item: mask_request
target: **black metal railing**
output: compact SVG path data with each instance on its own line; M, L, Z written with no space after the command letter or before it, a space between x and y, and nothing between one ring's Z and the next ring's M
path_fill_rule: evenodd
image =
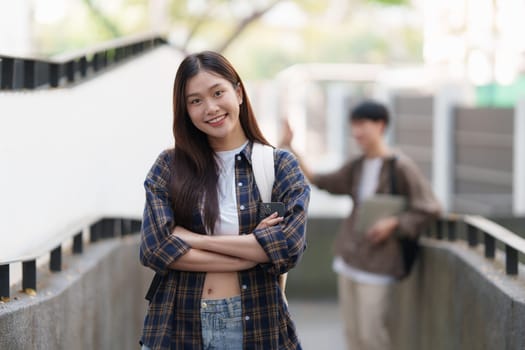
M110 41L85 50L70 52L49 58L29 57L16 57L0 54L0 90L17 90L60 87L79 82L105 69L158 46L166 44L166 39L155 35L142 35L123 38Z
M122 218L88 218L68 228L62 232L47 240L37 248L20 256L12 257L5 259L0 258L0 300L5 302L9 300L10 296L10 265L22 263L22 290L26 292L30 291L33 292L37 290L37 259L50 254L49 267L50 272L58 272L62 270L63 245L70 239L73 238L72 250L72 254L82 254L84 242L83 236L85 231L88 231L89 238L88 242L93 243L103 239L120 237L139 232L140 230L141 221L136 219Z
M525 255L525 239L516 234L495 222L481 216L475 215L455 215L451 214L440 219L436 223L434 229L429 231L429 236L441 240L446 239L450 241L455 241L461 238L467 242L469 247L476 248L483 242L484 248L484 254L487 259L496 259L496 249L500 246L505 253L505 270L507 275L518 275L519 271L520 255Z

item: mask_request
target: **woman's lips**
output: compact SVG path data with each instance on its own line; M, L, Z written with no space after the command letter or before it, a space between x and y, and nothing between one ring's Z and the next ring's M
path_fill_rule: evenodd
M219 126L223 123L227 116L228 115L223 115L207 121L207 123L211 125L212 126Z

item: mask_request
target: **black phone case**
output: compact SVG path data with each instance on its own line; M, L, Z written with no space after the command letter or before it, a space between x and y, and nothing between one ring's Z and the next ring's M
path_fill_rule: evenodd
M258 222L262 221L263 219L276 212L277 212L279 217L283 217L285 213L285 210L284 203L280 202L267 202L265 203L258 203Z

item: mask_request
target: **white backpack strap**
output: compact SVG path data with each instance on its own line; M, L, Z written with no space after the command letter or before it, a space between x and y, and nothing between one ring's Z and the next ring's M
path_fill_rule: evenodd
M252 167L256 183L260 193L263 202L271 202L271 197L273 185L275 178L274 151L272 147L255 142L254 141L252 151ZM285 292L287 277L287 273L279 275L279 283L284 301L288 304Z
M254 142L252 152L252 167L256 183L260 193L263 202L271 202L271 197L273 185L275 179L274 156L274 152L273 147L256 142Z

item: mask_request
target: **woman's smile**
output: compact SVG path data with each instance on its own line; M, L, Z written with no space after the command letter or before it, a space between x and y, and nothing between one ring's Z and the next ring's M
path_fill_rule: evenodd
M214 127L219 127L223 125L226 118L227 118L227 114L224 114L207 121L205 122L207 123Z

